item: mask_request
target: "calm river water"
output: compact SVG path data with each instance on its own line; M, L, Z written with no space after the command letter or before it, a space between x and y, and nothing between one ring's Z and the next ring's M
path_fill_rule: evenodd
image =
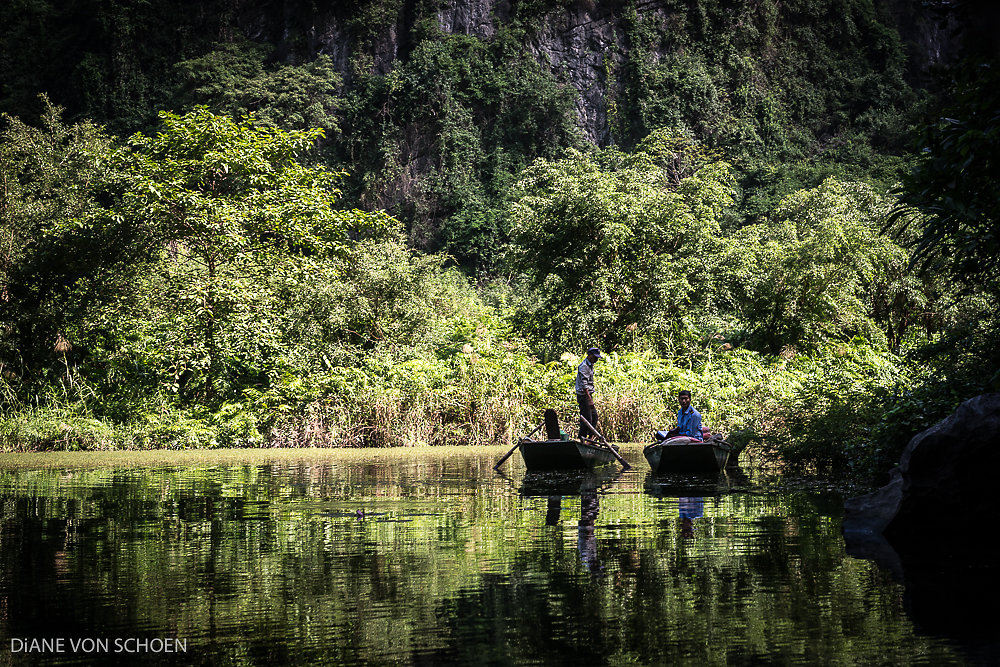
M504 449L439 449L205 454L61 458L57 467L42 467L45 457L0 459L0 608L1 664L363 664L474 665L969 664L970 656L946 637L919 634L907 613L905 588L871 562L847 556L840 526L843 494L822 484L762 480L738 471L718 476L653 478L637 450L623 450L636 467L623 473L612 467L595 475L544 476L526 473L516 454L498 475L491 467Z

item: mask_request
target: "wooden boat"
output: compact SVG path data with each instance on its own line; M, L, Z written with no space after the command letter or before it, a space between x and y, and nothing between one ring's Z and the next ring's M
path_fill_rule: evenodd
M732 447L719 436L713 436L710 440L701 442L671 438L644 447L644 454L653 472L658 474L676 472L717 472L725 469Z
M589 469L615 461L621 463L623 469L629 469L631 465L618 453L618 447L610 443L585 420L581 414L580 419L598 436L599 440L583 437L577 440L571 440L559 426L558 418L554 410L549 409L545 411L544 422L540 424L527 436L520 439L493 467L498 472L505 461L516 451L520 450L528 471ZM530 438L544 427L547 439L541 440L534 440Z
M521 439L519 443L519 449L528 471L587 469L611 463L616 460L614 453L607 447L595 441L583 440L539 440Z
M615 445L606 445L598 441L585 438L575 440L569 439L559 427L557 415L554 410L548 409L545 414L546 440L533 440L529 438L523 438L518 441L518 446L528 471L587 469L611 463L618 458L617 452L611 449Z

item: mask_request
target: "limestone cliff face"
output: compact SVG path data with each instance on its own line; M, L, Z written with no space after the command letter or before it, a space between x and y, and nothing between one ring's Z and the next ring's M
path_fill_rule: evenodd
M915 3L911 0L889 0L887 7L897 26L906 48L909 66L909 76L916 82L924 81L929 70L937 66L951 64L959 48L956 32L959 25L953 19L937 14L923 4Z
M579 92L577 110L580 126L586 138L597 144L606 144L610 138L608 126L609 72L622 58L620 18L607 4L593 0L583 0L563 10L554 11L541 18L540 29L533 31L524 47L561 80ZM242 9L240 25L251 38L277 44L280 58L290 62L324 53L332 58L338 70L350 81L352 58L358 56L369 71L382 74L391 71L397 61L406 57L414 28L410 2L402 2L399 13L384 22L378 33L362 36L352 33L350 15L342 9L296 9L285 6L283 11L266 10L249 1ZM510 0L449 0L437 11L437 24L445 33L470 35L484 40L491 40L512 15ZM655 1L640 4L638 12L666 14Z
M665 27L676 12L676 3L668 0L637 0L634 4L612 0L579 0L539 16L524 47L555 75L578 92L577 111L579 125L586 139L603 146L610 142L609 109L617 93L615 77L629 47L624 38L625 6L633 7L638 19ZM382 74L390 72L398 61L406 58L413 45L417 10L415 0L381 3L392 10L369 25L369 34L356 34L355 3L308 3L292 1L262 4L260 0L244 0L240 5L240 25L251 38L278 44L279 56L288 61L311 58L320 53L329 55L348 82L358 62L369 71ZM941 21L919 0L875 0L875 5L896 24L907 47L911 77L918 81L927 67L948 61L956 47L952 26ZM513 18L512 0L446 0L436 12L437 25L442 31L490 40ZM655 52L648 55L656 60L664 54Z
M601 145L609 144L608 105L614 94L614 73L623 58L621 16L614 13L607 3L585 0L545 16L540 28L529 39L525 47L556 76L578 91L577 112L580 127L588 141ZM444 31L471 35L488 40L496 34L498 24L510 18L510 3L506 0L454 0L438 13L439 24ZM641 3L637 8L638 13L665 13L656 1Z
M509 0L453 0L444 7L438 11L438 23L442 30L450 33L471 35L483 39L489 39L496 35L498 24L509 20L511 9Z
M619 32L615 17L609 13L599 11L590 4L582 4L562 14L553 16L534 37L527 47L533 54L578 91L577 112L580 126L587 140L599 145L607 145L610 140L608 117L609 101L615 96L613 73L620 63L621 55Z

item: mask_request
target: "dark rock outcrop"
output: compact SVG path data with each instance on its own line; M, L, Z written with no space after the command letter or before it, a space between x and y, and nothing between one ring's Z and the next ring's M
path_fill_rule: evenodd
M953 415L911 439L887 485L872 494L848 500L843 526L847 552L852 556L872 560L904 584L906 608L918 632L950 637L975 661L993 664L1000 655L1000 640L984 642L984 637L995 636L993 615L981 613L984 602L1000 596L1000 550L992 533L991 512L996 476L993 464L1000 441L1000 392L965 400Z
M902 454L899 466L891 472L890 483L874 493L849 500L846 504L845 535L884 535L894 544L936 539L944 532L957 539L965 532L965 522L977 521L977 511L985 508L992 495L995 473L991 465L1000 442L1000 393L982 395L966 401L949 417L914 437Z

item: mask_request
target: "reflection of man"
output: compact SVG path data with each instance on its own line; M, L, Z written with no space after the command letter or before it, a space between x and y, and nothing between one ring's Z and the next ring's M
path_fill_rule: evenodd
M678 401L680 408L678 412L677 423L677 427L666 434L670 437L677 436L684 436L696 441L702 441L702 420L701 415L691 404L691 393L687 390L683 390L678 393Z
M580 410L581 419L579 432L581 436L586 435L593 435L582 419L586 419L596 430L598 417L594 401L594 365L601 355L600 348L592 347L587 350L587 356L578 368L575 385L575 390Z
M596 490L590 489L581 492L581 516L578 526L578 547L581 558L591 572L600 572L601 564L598 558L595 531L595 524L599 509L599 503Z
M704 500L702 497L680 497L678 500L679 513L681 518L692 519L700 518L703 516Z
M559 524L560 514L561 510L562 496L548 496L547 502L546 525L549 526L554 526Z
M681 520L683 537L694 537L694 532L693 520L703 516L704 499L701 497L679 497L678 502L679 513Z

